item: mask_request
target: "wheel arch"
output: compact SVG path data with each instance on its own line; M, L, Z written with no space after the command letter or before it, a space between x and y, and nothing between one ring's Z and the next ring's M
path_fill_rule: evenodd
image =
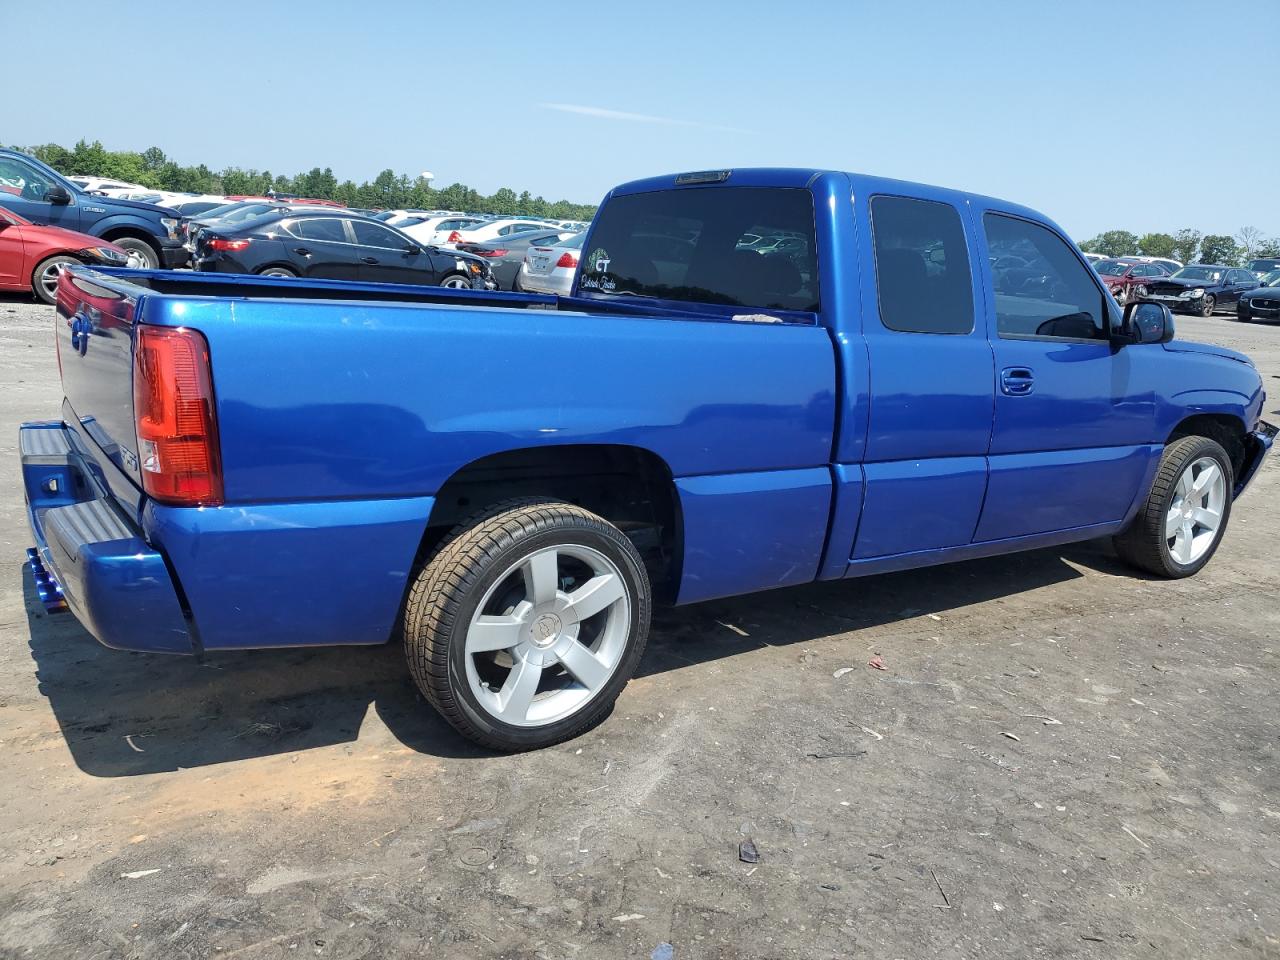
M161 248L155 236L142 227L126 222L126 223L109 227L100 234L101 239L111 242L125 238L135 239L145 243L152 248L158 258L161 258Z
M489 505L512 498L533 496L565 501L592 511L624 530L642 555L656 596L673 600L678 587L683 553L683 519L672 471L664 459L646 448L620 444L565 444L512 448L477 459L456 470L438 491L419 552L420 561L430 556L454 526Z
M1186 436L1203 436L1218 442L1226 451L1231 460L1234 476L1239 477L1245 465L1247 456L1247 428L1243 420L1234 414L1218 412L1214 413L1199 413L1185 417L1174 427L1166 441L1166 445Z

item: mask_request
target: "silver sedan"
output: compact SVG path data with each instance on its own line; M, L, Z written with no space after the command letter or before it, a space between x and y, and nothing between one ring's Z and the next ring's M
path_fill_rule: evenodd
M556 245L542 247L534 246L529 248L521 265L516 288L528 292L548 293L565 296L569 295L573 286L585 233L580 233Z

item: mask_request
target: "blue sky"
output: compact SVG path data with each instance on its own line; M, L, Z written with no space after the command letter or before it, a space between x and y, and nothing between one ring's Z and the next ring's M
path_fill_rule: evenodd
M0 104L0 143L72 142L83 135L119 150L157 145L181 162L252 167L285 174L327 164L341 178L370 179L383 169L435 172L438 185L460 180L487 193L506 185L556 199L596 202L613 183L657 173L711 167L793 165L855 170L994 194L1041 209L1082 241L1104 229L1234 231L1246 224L1280 235L1280 141L1271 92L1280 56L1274 25L1277 0L1129 3L1100 0L901 0L590 3L267 2L155 3L138 0L108 15L103 5L70 0L52 14L73 32L61 41L50 40L48 15L16 29L5 45L5 75L28 92ZM112 84L132 84L113 101Z

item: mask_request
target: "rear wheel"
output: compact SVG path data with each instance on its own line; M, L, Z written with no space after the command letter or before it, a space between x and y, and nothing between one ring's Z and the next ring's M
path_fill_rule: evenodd
M649 631L651 588L638 552L622 531L593 513L565 502L509 500L460 525L419 574L406 602L404 636L410 672L426 698L459 732L485 747L516 751L552 745L589 729L607 714L638 663Z
M285 267L276 266L266 268L260 271L259 276L274 277L297 278L298 274L294 271Z
M1216 300L1214 296L1210 294L1206 294L1202 299L1200 306L1200 315L1205 318L1212 316L1216 306Z
M1208 563L1220 543L1229 519L1234 482L1231 462L1221 445L1206 436L1188 436L1174 441L1165 448L1152 489L1144 505L1128 528L1113 540L1118 554L1130 564L1160 576L1180 578L1192 575Z
M133 237L123 237L109 241L131 254L131 260L138 261L137 266L142 269L153 270L159 268L160 258L156 250L147 242Z
M33 271L31 281L33 292L38 299L48 304L55 304L58 280L61 270L65 266L81 262L72 257L60 255L47 258L39 263Z

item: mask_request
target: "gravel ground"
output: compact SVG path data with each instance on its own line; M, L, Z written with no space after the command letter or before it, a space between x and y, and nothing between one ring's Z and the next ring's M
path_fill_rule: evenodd
M68 615L43 616L22 560L28 542L14 443L18 422L58 416L60 395L47 309L12 297L0 300L0 731L5 770L0 805L0 957L173 958L233 957L845 958L1280 957L1280 779L1277 775L1280 576L1275 571L1279 469L1273 460L1235 510L1224 547L1201 576L1173 584L1132 575L1102 543L779 592L660 613L642 668L604 724L578 741L524 756L486 756L463 743L415 694L397 648L254 652L197 661L103 650ZM1273 397L1280 396L1280 330L1217 319L1178 318L1181 335L1242 348L1258 361ZM738 845L750 838L760 862L742 863Z

